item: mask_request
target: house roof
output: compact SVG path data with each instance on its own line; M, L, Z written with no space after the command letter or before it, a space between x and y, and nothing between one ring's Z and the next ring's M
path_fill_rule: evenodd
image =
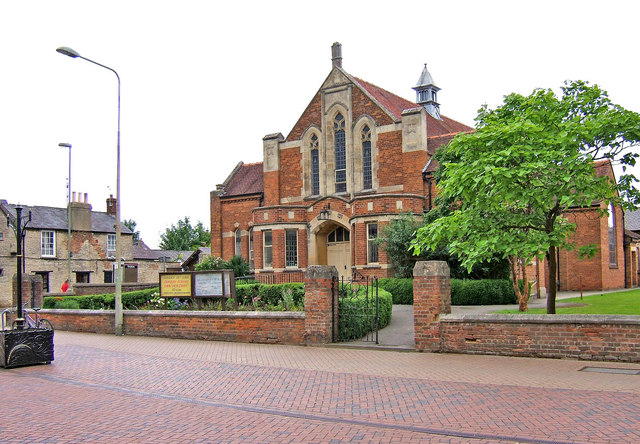
M150 260L158 260L159 258L158 253L150 248L144 243L142 239L139 239L137 243L134 243L133 248L133 259Z
M68 215L67 208L62 208L43 206L35 206L21 205L23 209L22 215L27 215L31 210L31 222L28 224L27 229L61 230L67 230ZM91 211L91 232L115 233L115 217L112 216L105 212ZM5 201L0 201L0 207L5 214L10 214L14 218L16 213L15 209L17 205L8 203ZM131 230L121 223L121 234L132 234Z
M640 231L640 210L630 211L628 210L624 212L625 222L625 229L633 231Z
M183 263L193 255L196 251L186 250L163 250L157 249L152 251L157 254L157 259L160 260L164 257L167 263L172 262L176 262Z
M258 194L263 192L263 163L261 162L248 164L243 164L242 161L225 182L224 188L225 192L224 196L235 196L253 194Z

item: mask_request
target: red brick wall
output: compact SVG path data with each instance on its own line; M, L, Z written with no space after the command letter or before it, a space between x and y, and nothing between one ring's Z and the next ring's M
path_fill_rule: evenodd
M283 151L283 154L280 158L281 162L280 167L280 183L281 187L280 192L280 198L297 197L301 195L302 183L302 171L301 162L302 156L299 148L290 148Z
M442 351L460 353L517 356L636 362L640 361L640 320L630 316L596 316L555 315L551 317L544 315L520 315L516 317L509 315L484 315L457 319L448 317L439 321Z
M379 181L379 186L382 187L403 184L406 171L403 167L402 144L402 135L401 131L395 131L386 133L378 134L377 142L378 154L377 161L379 165L377 174ZM424 165L416 170L419 172Z
M302 133L312 124L315 124L321 127L321 94L319 93L314 97L301 116L289 134L286 139L288 141L301 139Z
M373 102L358 88L354 87L352 90L352 98L353 110L352 114L355 121L363 115L366 114L374 118L377 125L385 125L394 123L392 119L378 106Z
M404 192L408 193L423 194L424 192L424 182L422 178L422 170L427 163L428 157L426 151L415 151L411 152L403 153L402 158L401 170L404 171L404 176L403 180L404 184Z
M280 202L280 180L279 171L270 171L263 173L264 205L269 206L278 205Z
M231 259L235 254L235 239L233 236L229 237L223 237L222 233L233 233L238 229L245 231L249 231L250 227L249 222L253 221L253 209L261 204L259 196L245 199L238 199L220 200L220 206L222 213L220 224L216 227L215 242L219 249L213 247L214 243L212 241L212 255L221 257L225 260ZM242 235L242 256L248 260L248 235ZM214 239L213 226L212 228L212 240ZM235 223L240 224L236 229Z
M197 339L242 342L295 344L304 344L305 314L300 312L164 312L124 311L124 332L128 335L153 336L190 339ZM114 334L114 311L64 310L42 310L41 315L51 321L56 329L71 331L77 331L110 334Z

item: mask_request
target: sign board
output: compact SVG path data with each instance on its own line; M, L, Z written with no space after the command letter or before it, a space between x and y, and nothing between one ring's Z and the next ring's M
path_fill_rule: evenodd
M191 297L192 293L192 275L189 273L160 273L160 297Z
M233 270L214 270L212 271L165 273L160 273L160 297L210 298L214 297L235 298L235 282Z

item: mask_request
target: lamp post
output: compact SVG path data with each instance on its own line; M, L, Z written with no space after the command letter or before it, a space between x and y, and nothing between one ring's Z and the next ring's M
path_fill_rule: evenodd
M31 210L28 214L28 218L25 218L22 214L23 208L19 205L15 207L15 217L12 221L10 216L7 219L7 225L13 229L16 235L17 247L16 245L17 273L17 284L16 288L17 292L16 296L17 310L17 328L22 331L23 328L25 319L24 319L22 303L22 276L24 264L23 245L24 238L26 233L25 228L31 220Z
M68 184L68 188L67 192L68 202L67 214L68 220L68 242L67 273L68 275L67 280L70 286L71 284L71 230L72 232L71 223L72 219L71 214L71 151L72 145L68 143L59 143L58 147L68 148L69 152L69 161Z
M122 255L121 234L120 211L120 110L120 98L121 84L119 75L115 70L109 67L82 56L73 49L66 47L59 47L55 51L72 58L80 58L94 64L104 68L112 72L116 75L118 82L118 94L117 137L117 160L116 195L116 222L115 226L116 236L116 250L115 273L115 335L123 335L122 291L122 270L121 263Z

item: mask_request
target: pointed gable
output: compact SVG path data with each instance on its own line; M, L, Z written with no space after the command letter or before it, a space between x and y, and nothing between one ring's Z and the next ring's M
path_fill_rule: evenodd
M264 189L263 184L263 162L257 162L259 163L245 164L241 163L232 173L225 183L224 188L225 192L224 197L237 196L262 193Z

